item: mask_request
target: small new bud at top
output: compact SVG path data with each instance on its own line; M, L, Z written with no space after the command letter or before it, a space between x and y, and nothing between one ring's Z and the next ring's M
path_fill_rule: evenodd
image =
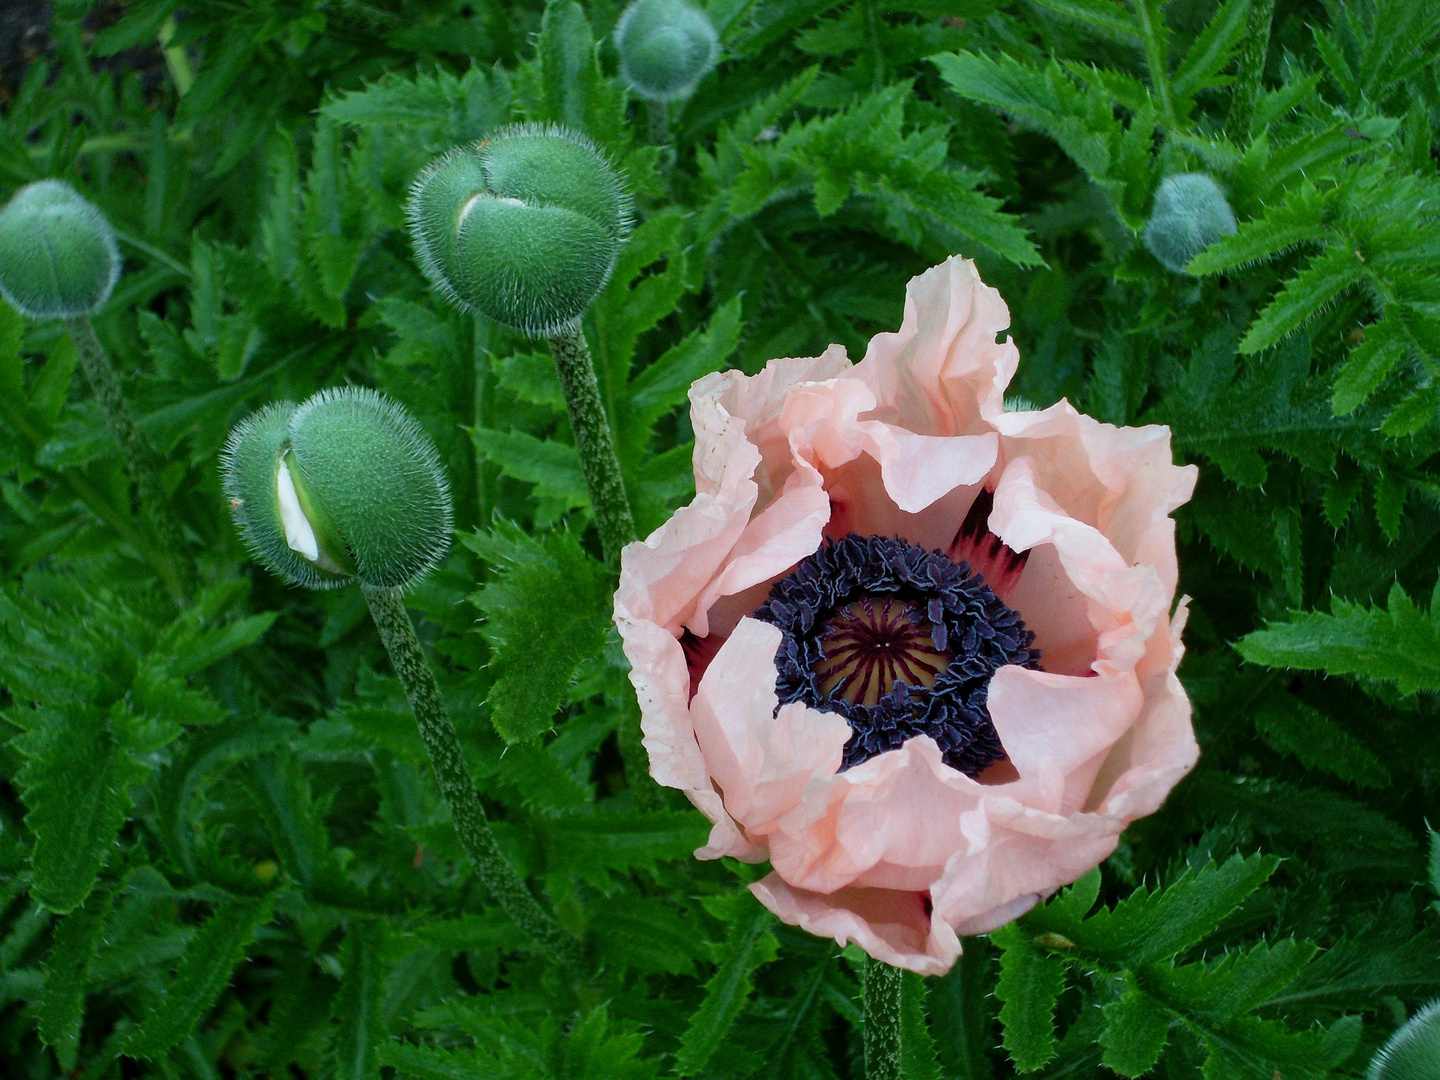
M432 568L448 551L452 522L448 485L434 443L402 408L372 390L349 387L322 391L298 406L286 401L261 410L236 428L221 455L224 487L242 537L260 561L290 582L312 588L334 588L356 579L371 587L405 586Z
M455 149L430 165L413 184L407 212L418 261L427 278L454 303L535 337L551 336L577 319L607 282L630 223L630 199L614 170L596 148L581 136L556 126L514 125L471 147Z
M1177 273L1187 273L1186 268L1193 258L1212 243L1237 232L1238 228L1234 214L1223 192L1210 176L1199 172L1165 177L1157 190L1152 215L1143 232L1143 241L1148 250L1167 268Z
M41 180L21 188L0 213L0 292L10 304L30 318L73 318L91 313L108 299L119 276L121 262L112 227L102 212L62 180Z
M665 102L687 97L715 63L719 42L715 28L704 11L685 0L632 0L617 24L613 37L620 59L620 74L636 94L650 100Z

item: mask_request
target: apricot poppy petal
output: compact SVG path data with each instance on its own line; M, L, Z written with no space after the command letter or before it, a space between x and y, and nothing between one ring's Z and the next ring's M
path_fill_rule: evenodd
M923 435L946 436L973 434L984 430L982 419L1001 412L1004 392L1018 365L1018 351L1010 340L997 344L996 336L1010 327L1010 312L997 291L981 282L973 261L953 257L909 282L902 325L898 332L876 334L854 372L874 389L878 404L873 417Z
M724 410L717 402L724 390L724 380L711 375L691 387L692 423L696 437L694 460L697 494L691 504L680 509L644 541L627 545L622 554L622 574L616 597L617 620L624 625L637 619L660 624L676 634L693 615L698 594L725 565L748 523L759 492L753 478L761 456L746 438L744 423Z
M1027 802L1042 807L1054 800L1053 811L1071 813L1085 805L1100 762L1097 758L1134 725L1145 703L1139 683L1131 672L1092 678L1058 675L1011 666L999 669L990 682L989 713L1010 759L1021 778L1007 787L1008 794L1024 798L1020 790L1029 788ZM1040 792L1042 765L1047 762L1064 783L1060 791Z
M998 453L998 438L990 433L974 436L943 437L918 435L889 424L868 421L864 426L868 437L867 452L879 462L886 491L899 510L909 514L919 513L955 489L979 483L993 469Z
M1116 846L1122 825L1110 818L1094 814L1054 814L1032 808L1015 799L999 795L988 797L966 820L971 839L971 848L957 852L931 891L935 919L979 933L978 927L999 925L1016 901L1049 894L1073 881L1108 857Z
M726 811L751 834L763 835L773 829L774 820L795 807L812 777L833 775L840 768L842 749L851 732L843 718L833 714L802 715L809 711L797 703L777 709L775 656L781 637L778 627L752 619L742 620L711 662L690 705L695 733L710 775L723 793Z
M1165 613L1168 599L1163 583L1154 567L1128 564L1099 527L1070 515L1039 482L1037 462L1029 456L1010 460L998 482L989 528L1015 551L1028 551L1042 544L1052 546L1071 585L1088 600L1086 613L1096 634L1096 671L1117 672L1132 669L1144 654L1145 644ZM1039 606L1029 609L1029 620L1037 622L1045 617L1045 610Z
M833 939L842 947L853 941L877 960L923 975L943 975L960 955L960 943L952 928L943 921L929 918L924 894L883 889L848 888L825 894L793 888L774 872L749 887L753 894L783 921L816 935Z
M924 891L937 879L962 836L960 825L964 811L974 806L983 787L944 763L935 741L923 736L908 740L900 749L876 756L844 772L814 778L806 790L804 802L778 821L769 838L772 865L791 885L824 893L853 885ZM830 715L809 711L812 721Z

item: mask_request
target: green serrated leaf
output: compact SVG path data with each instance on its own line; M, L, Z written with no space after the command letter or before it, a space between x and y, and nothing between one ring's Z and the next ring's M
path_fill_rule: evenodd
M779 946L769 931L774 917L767 911L746 922L736 923L724 951L725 961L706 984L704 1000L692 1016L680 1040L680 1049L676 1056L676 1073L681 1076L692 1076L700 1073L719 1047L754 990L753 975L757 968L776 959Z
M1091 911L1098 897L1102 878L1101 870L1097 867L1092 869L1070 886L1049 901L1046 909L1055 919L1077 924Z
M926 983L922 977L912 972L904 972L901 976L901 1054L902 1074L906 1080L942 1080L935 1045L926 1022Z
M1238 347L1246 355L1259 352L1275 344L1293 331L1341 293L1361 281L1365 273L1365 264L1350 250L1334 249L1316 257L1299 273L1287 280L1283 288L1251 325Z
M344 978L332 1007L336 1023L331 1046L336 1080L377 1080L380 1075L381 1049L387 1038L381 1013L384 997L385 970L380 955L383 928L375 924L362 922L352 927L346 938Z
M29 812L25 821L36 838L32 861L31 893L36 899L57 913L68 913L84 903L133 803L127 787L148 777L150 770L116 742L108 729L104 713L82 708L63 715L51 712L15 742L27 760L17 778Z
M523 401L550 407L559 413L565 409L565 400L552 357L546 354L530 353L519 353L496 359L494 365L499 384Z
M1272 856L1255 855L1248 858L1237 855L1218 866L1211 862L1197 872L1188 869L1167 888L1152 891L1142 886L1111 909L1102 907L1080 924L1061 918L1052 918L1048 905L1032 912L1024 921L1027 928L1061 933L1080 949L1133 967L1168 959L1198 943L1272 875L1280 860Z
M1356 454L1368 453L1371 424L1369 417L1337 418L1330 409L1326 379L1311 374L1311 349L1303 334L1260 356L1241 360L1234 351L1233 338L1222 330L1206 341L1193 357L1184 379L1146 419L1172 424L1178 444L1198 451L1215 461L1228 480L1244 488L1259 488L1270 472L1262 450L1278 451L1312 470L1329 473L1335 466L1337 443ZM1234 506L1223 509L1233 517Z
M1409 491L1405 477L1386 472L1381 474L1375 478L1374 504L1376 520L1387 540L1393 543L1399 537L1402 518Z
M74 1068L78 1057L86 994L86 984L91 961L110 915L112 893L93 895L90 903L66 916L56 927L50 952L45 963L45 983L37 1017L39 1033L43 1041L54 1049L62 1068L68 1071Z
M1226 0L1193 42L1171 78L1171 90L1178 97L1189 98L1202 89L1216 85L1214 78L1229 62L1234 52L1244 38L1251 4L1249 0Z
M1335 597L1330 613L1315 612L1295 613L1288 623L1274 624L1245 636L1235 647L1246 660L1268 666L1324 671L1330 674L1354 675L1396 683L1400 694L1440 688L1440 629L1433 614L1417 608L1397 583L1390 591L1387 610L1379 607L1366 608Z
M658 861L686 859L705 842L709 827L703 819L688 811L643 814L606 812L592 805L576 811L547 818L537 824L550 864L557 872L578 875L601 887L609 886L608 871L625 871L654 867Z
M1365 328L1365 340L1353 349L1336 379L1332 399L1332 406L1336 415L1347 415L1357 408L1378 389L1389 373L1405 355L1409 343L1400 319L1384 318Z
M583 1017L565 1040L562 1057L562 1075L575 1080L651 1080L659 1073L660 1061L640 1058L645 1043L643 1037L632 1031L614 1030L606 1005L600 1005Z
M498 568L500 575L471 598L487 616L480 629L495 651L490 666L495 679L487 699L494 727L507 742L521 742L548 731L568 685L580 665L603 648L611 606L608 579L602 566L582 549L573 535L561 530L536 540L512 525L501 523L489 534L476 533L464 543Z
M201 926L190 941L159 1003L127 1037L122 1046L122 1053L133 1058L152 1059L162 1055L187 1037L225 988L236 965L240 963L257 927L270 919L270 899L233 902L221 905Z
M1393 438L1412 437L1434 422L1440 409L1440 388L1432 386L1420 389L1401 401L1387 416L1381 427L1382 433Z
M1286 194L1284 201L1269 209L1260 217L1242 224L1237 233L1210 245L1194 257L1186 270L1193 275L1204 276L1231 271L1271 257L1303 243L1318 241L1324 237L1326 208L1334 192L1318 190L1308 183Z
M1359 740L1322 712L1284 694L1270 698L1256 709L1254 716L1257 731L1278 752L1291 755L1309 768L1328 773L1363 787L1380 788L1391 784L1391 775L1377 757Z
M1106 1066L1122 1076L1134 1078L1149 1072L1158 1061L1166 1045L1171 1020L1168 1011L1148 995L1131 987L1118 999L1104 1006L1102 1013L1106 1026L1099 1040L1104 1051L1102 1059Z
M630 384L630 407L635 411L639 424L649 427L657 418L684 403L691 384L704 375L723 368L738 343L742 310L741 298L737 296L718 307L706 328L689 334L634 377Z
M995 988L996 997L1004 1003L999 1014L1003 1030L1003 1044L1018 1071L1031 1072L1043 1067L1054 1057L1056 1050L1054 1016L1057 998L1065 985L1065 963L1040 951L1019 924L1011 924L992 934L992 941L1001 948L1000 975Z
M1202 962L1173 967L1154 966L1144 971L1145 985L1171 1006L1199 1015L1223 1020L1252 1011L1278 995L1293 982L1318 951L1315 944L1290 938L1273 944L1262 942L1245 951L1232 951L1209 963Z
M594 40L589 23L581 6L571 0L553 0L546 7L542 20L537 52L541 65L545 118L583 132L587 131L592 98L600 81L594 58Z
M475 448L509 477L534 485L537 495L556 499L567 507L583 507L589 504L588 492L577 452L573 446L550 440L543 440L522 431L504 432L478 427L471 432Z
M1363 485L1363 474L1352 466L1346 466L1326 480L1323 505L1326 520L1337 533L1348 520L1352 509Z
M1132 16L1121 7L1098 0L1036 0L1037 5L1087 26L1105 38L1119 44L1137 46L1141 45L1141 30Z
M323 821L315 805L300 759L295 753L286 750L258 757L250 764L247 775L263 821L271 837L281 864L294 879L306 885L314 885L329 867L329 837Z

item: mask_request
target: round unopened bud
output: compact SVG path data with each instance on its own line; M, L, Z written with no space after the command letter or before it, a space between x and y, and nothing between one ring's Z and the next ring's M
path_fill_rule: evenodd
M579 317L607 282L630 223L631 200L611 165L587 139L557 126L517 125L503 129L474 146L456 149L431 164L413 183L407 213L421 271L453 302L534 337L550 336Z
M1367 1080L1431 1080L1440 1075L1440 999L1426 1005L1395 1033L1374 1058L1367 1075Z
M639 96L651 100L665 102L687 97L715 62L719 47L718 34L704 10L684 0L633 0L621 16L614 33L614 41L619 55L621 76Z
M373 587L400 587L423 575L445 555L450 543L452 512L444 469L433 442L403 408L372 390L350 387L321 391L298 406L288 402L270 405L234 429L221 455L224 488L240 533L256 557L273 571L293 583L312 588L334 588L356 580Z
M102 212L62 180L41 180L21 188L0 213L0 292L10 304L30 318L71 318L91 313L108 299L119 276L121 261L112 227Z
M1235 234L1238 228L1235 216L1222 190L1210 176L1202 173L1172 175L1163 179L1156 193L1152 215L1143 232L1143 242L1150 252L1167 268L1177 273L1186 273L1188 264L1202 250L1224 237Z

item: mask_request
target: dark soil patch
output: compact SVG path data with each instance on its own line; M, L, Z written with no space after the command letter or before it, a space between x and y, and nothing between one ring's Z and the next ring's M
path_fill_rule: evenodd
M6 0L0 7L0 107L10 99L29 65L49 47L48 30L52 13L50 0Z

